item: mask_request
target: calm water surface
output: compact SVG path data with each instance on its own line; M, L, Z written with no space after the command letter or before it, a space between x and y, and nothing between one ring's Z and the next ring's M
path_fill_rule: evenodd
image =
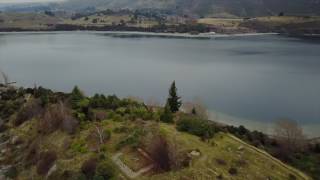
M69 32L67 33L36 33L0 34L0 68L8 74L11 80L17 81L19 85L28 86L39 85L61 91L70 91L74 85L78 85L89 95L95 92L118 95L124 97L129 95L142 97L147 100L151 97L163 102L166 98L169 85L172 81L176 80L179 92L185 102L196 97L202 99L212 114L212 118L235 124L243 124L267 131L271 127L270 124L281 117L286 117L294 119L301 123L310 135L320 135L320 43L300 40L273 35L242 37L224 37L208 40L164 38L146 38L142 37L128 38L113 37L102 33Z

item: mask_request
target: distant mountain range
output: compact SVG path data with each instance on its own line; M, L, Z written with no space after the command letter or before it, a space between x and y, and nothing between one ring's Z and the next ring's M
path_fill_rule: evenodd
M66 0L66 2L45 4L19 5L12 5L3 9L14 11L38 11L42 9L77 11L82 11L90 9L92 10L115 9L144 9L148 8L155 9L161 9L168 10L174 13L181 15L213 16L233 16L248 17L257 16L276 15L282 12L291 15L320 15L320 0Z

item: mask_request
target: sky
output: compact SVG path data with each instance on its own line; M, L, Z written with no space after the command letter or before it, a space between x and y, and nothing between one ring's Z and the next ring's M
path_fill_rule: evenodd
M63 0L0 0L0 4L8 4L15 3L13 4L22 3L35 3L50 2L54 2L65 1Z

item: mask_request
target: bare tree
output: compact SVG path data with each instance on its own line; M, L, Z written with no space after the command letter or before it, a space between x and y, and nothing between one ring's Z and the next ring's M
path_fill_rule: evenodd
M204 119L208 119L208 112L206 107L203 102L200 98L194 98L192 101L183 103L182 108L186 113L195 114L200 117Z
M306 144L306 138L304 134L302 129L297 122L289 119L282 119L278 121L277 120L275 127L275 136L278 141L283 149L281 149L289 153L291 152L300 151L304 149Z
M161 106L161 102L160 104L159 100L157 100L157 99L153 97L149 97L146 101L146 105L152 107L160 107Z
M4 85L8 85L9 83L9 79L7 75L1 70L0 71L0 72L4 82Z
M103 146L110 137L111 136L110 131L106 130L100 123L96 122L94 124L94 128L90 131L88 138L88 142L89 140L93 146L93 148L94 146L99 153L101 150L102 144Z

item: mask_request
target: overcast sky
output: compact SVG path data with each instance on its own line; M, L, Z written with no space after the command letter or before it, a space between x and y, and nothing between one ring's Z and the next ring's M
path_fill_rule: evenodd
M0 0L0 4L16 3L33 3L48 2L54 2L65 1L63 0Z

